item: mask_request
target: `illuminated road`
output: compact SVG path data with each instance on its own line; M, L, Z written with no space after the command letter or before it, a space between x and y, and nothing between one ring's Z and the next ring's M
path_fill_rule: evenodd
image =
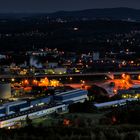
M0 78L22 78L33 77L37 78L44 77L49 77L47 78L51 77L49 78L54 77L67 77L82 76L95 76L93 75L98 76L107 75L105 76L112 75L120 75L124 73L129 73L127 74L134 75L132 74L136 75L140 74L140 71L136 71L138 72L100 72L86 73L72 74L54 74L50 75L46 74L32 75L9 75L11 74L7 75L9 74L5 75L0 75Z
M96 85L103 88L107 91L109 95L114 95L116 94L118 90L123 89L128 89L134 86L135 85L140 86L140 81L138 80L131 80L131 84L129 81L122 79L114 79L112 80L113 79L109 80L94 82L90 81L92 82L85 82L84 87L85 85L85 89L93 85ZM72 83L70 84L65 84L66 86L70 86L76 89L82 88L82 85L84 84L80 83ZM114 82L112 83L114 83L114 87L110 86L110 83Z

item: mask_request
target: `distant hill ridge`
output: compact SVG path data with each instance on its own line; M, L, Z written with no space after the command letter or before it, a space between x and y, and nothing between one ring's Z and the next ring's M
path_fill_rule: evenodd
M127 19L140 20L140 11L139 9L125 8L105 8L103 9L91 9L76 11L60 11L53 13L48 14L49 16L58 17L73 17L77 18L75 17L82 18L104 18L119 19Z
M86 18L91 19L106 18L118 20L127 20L127 19L140 21L140 9L125 8L121 7L119 8L112 8L96 9L90 9L74 11L60 11L52 13L0 13L0 19L5 18L14 18L29 17L48 16L56 18L57 17L64 18L68 17L75 18Z

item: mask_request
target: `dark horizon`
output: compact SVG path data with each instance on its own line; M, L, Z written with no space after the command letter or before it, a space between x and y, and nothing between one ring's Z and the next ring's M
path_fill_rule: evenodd
M0 10L0 14L42 14L40 13L45 14L51 14L61 12L77 12L81 11L94 10L106 10L110 9L108 10L115 9L121 9L136 10L140 10L140 8L136 8L122 7L112 7L108 8L92 8L82 9L68 10L60 10L49 12L45 11L47 12L43 11L45 12L42 11L36 12L31 11L33 12L29 11L30 12L25 11L21 12L23 11L19 12L18 11L8 12L9 11L5 12L3 11L2 13Z
M110 8L125 7L137 9L140 9L140 1L136 0L130 1L132 0L116 0L118 1L112 0L108 0L104 1L100 0L79 0L73 0L69 1L63 0L39 0L41 1L37 0L12 0L14 1L8 0L0 0L1 4L0 5L0 13L50 13L58 11L74 11L88 9L97 9Z

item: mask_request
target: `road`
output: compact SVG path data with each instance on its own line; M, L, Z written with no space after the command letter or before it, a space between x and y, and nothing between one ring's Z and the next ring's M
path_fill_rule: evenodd
M129 73L127 74L134 75L132 74L137 75L139 75L140 73L140 71L135 72L137 71L133 72L100 72L86 73L71 74L54 74L50 75L46 74L32 75L14 75L8 74L4 75L0 75L0 78L25 78L30 77L28 78L32 77L37 78L46 77L50 78L49 77L51 78L52 77L66 77L81 76L95 76L93 75L98 76L107 75L105 76L112 75L120 75L124 73Z

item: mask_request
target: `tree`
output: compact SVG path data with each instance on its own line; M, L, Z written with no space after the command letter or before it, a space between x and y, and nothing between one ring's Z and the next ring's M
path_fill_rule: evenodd
M27 114L26 119L27 126L32 126L32 121Z
M124 138L124 140L139 140L140 138L139 132L130 132L132 133L127 133Z
M97 136L96 139L99 140L107 140L106 136L105 135L102 131L100 131Z

